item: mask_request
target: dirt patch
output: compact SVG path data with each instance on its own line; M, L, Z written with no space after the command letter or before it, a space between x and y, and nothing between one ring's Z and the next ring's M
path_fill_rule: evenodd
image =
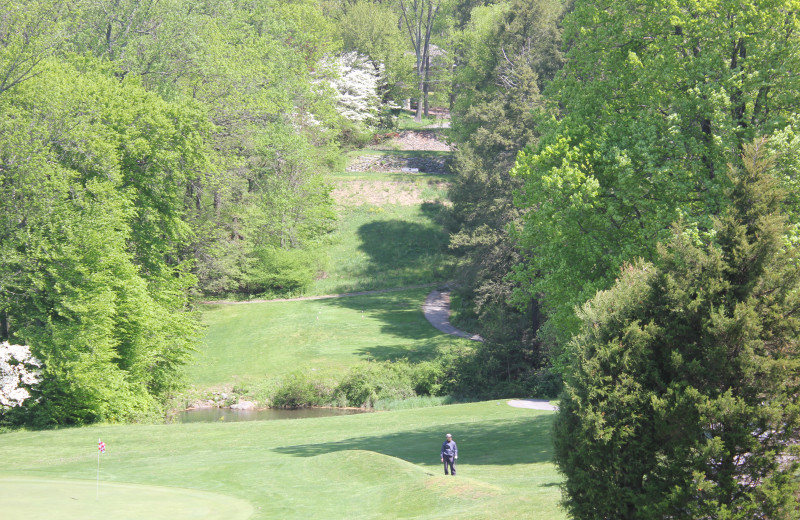
M421 187L415 183L398 181L372 181L358 180L356 181L342 181L338 183L332 194L335 201L340 205L355 206L367 204L378 206L389 204L397 204L405 206L415 205L438 200L436 197L425 196ZM433 182L428 185L437 191L446 189L449 183Z
M392 134L391 138L384 141L373 148L378 149L393 150L438 151L451 151L450 145L443 139L440 131L434 130L421 130L415 131L409 130Z
M375 155L367 154L352 159L346 170L350 172L405 172L414 173L418 172L439 174L446 173L447 169L447 157L426 157L395 155Z

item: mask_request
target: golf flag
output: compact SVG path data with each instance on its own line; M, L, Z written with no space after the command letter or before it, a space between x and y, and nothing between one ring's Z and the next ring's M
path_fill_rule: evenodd
M100 499L99 498L99 486L100 464L100 455L105 452L105 446L104 442L100 439L98 439L98 446L97 469L97 479L96 500Z

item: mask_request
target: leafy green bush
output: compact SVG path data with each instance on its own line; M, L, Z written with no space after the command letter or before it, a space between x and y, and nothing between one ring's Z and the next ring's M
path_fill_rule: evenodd
M353 367L339 384L336 391L337 395L342 396L350 406L371 407L374 402L381 399L403 399L416 396L412 379L413 369L407 362L385 363L364 363Z
M285 249L276 247L266 246L256 249L251 256L251 262L243 283L243 290L249 293L254 294L267 292L286 293L296 292L310 285L319 269L320 258L313 251L302 249Z
M562 389L561 377L549 365L542 366L529 356L527 350L516 344L503 344L486 341L474 350L455 352L436 360L442 367L441 379L444 383L441 393L455 395L466 395L488 399L512 397L556 397Z
M380 401L385 408L386 403L394 403L405 400L426 397L441 399L445 389L453 385L451 380L448 386L446 373L441 363L434 361L413 364L405 360L390 362L363 362L352 367L339 382L331 381L324 376L310 372L296 372L281 380L266 392L269 402L276 407L299 408L297 407L332 405L370 408Z
M329 404L332 398L332 388L319 378L313 375L301 372L296 372L281 381L273 391L271 397L271 404L276 407L293 408L297 408L311 406L320 406Z
M437 361L428 361L410 365L412 372L412 379L415 393L420 396L441 396L446 383L446 372L441 362Z

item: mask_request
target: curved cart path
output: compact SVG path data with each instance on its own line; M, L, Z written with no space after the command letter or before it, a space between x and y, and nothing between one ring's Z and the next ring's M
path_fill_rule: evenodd
M553 411L558 410L558 406L552 405L547 399L519 399L515 400L509 400L508 403L511 407Z
M427 297L423 305L423 312L426 318L434 327L442 332L464 338L476 341L484 341L481 336L461 331L449 323L450 309L450 292L434 290Z

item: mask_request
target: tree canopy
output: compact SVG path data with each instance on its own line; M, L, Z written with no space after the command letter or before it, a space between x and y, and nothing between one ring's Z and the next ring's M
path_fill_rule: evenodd
M0 248L4 260L0 268L0 339L28 345L43 365L38 399L28 401L29 419L39 424L126 420L158 414L161 399L181 384L181 368L198 340L201 328L190 302L190 295L301 290L325 260L313 246L332 228L333 214L325 172L340 161L337 139L345 119L338 113L329 70L319 65L324 57L341 49L337 28L314 1L210 2L130 0L115 2L86 0L70 3L44 1L5 3L0 10L0 198Z
M668 236L670 223L680 220L700 231L710 231L712 218L726 208L729 182L724 173L729 156L755 137L775 135L791 124L798 96L798 23L793 2L637 2L611 0L603 2L576 2L564 21L564 37L568 47L567 63L548 93L560 115L549 122L539 143L520 154L514 173L526 183L516 202L528 211L518 239L527 259L517 267L516 278L524 288L518 295L522 299L539 294L548 311L552 332L563 340L576 330L574 307L592 296L596 290L608 288L622 263L639 256L652 260L656 243Z

